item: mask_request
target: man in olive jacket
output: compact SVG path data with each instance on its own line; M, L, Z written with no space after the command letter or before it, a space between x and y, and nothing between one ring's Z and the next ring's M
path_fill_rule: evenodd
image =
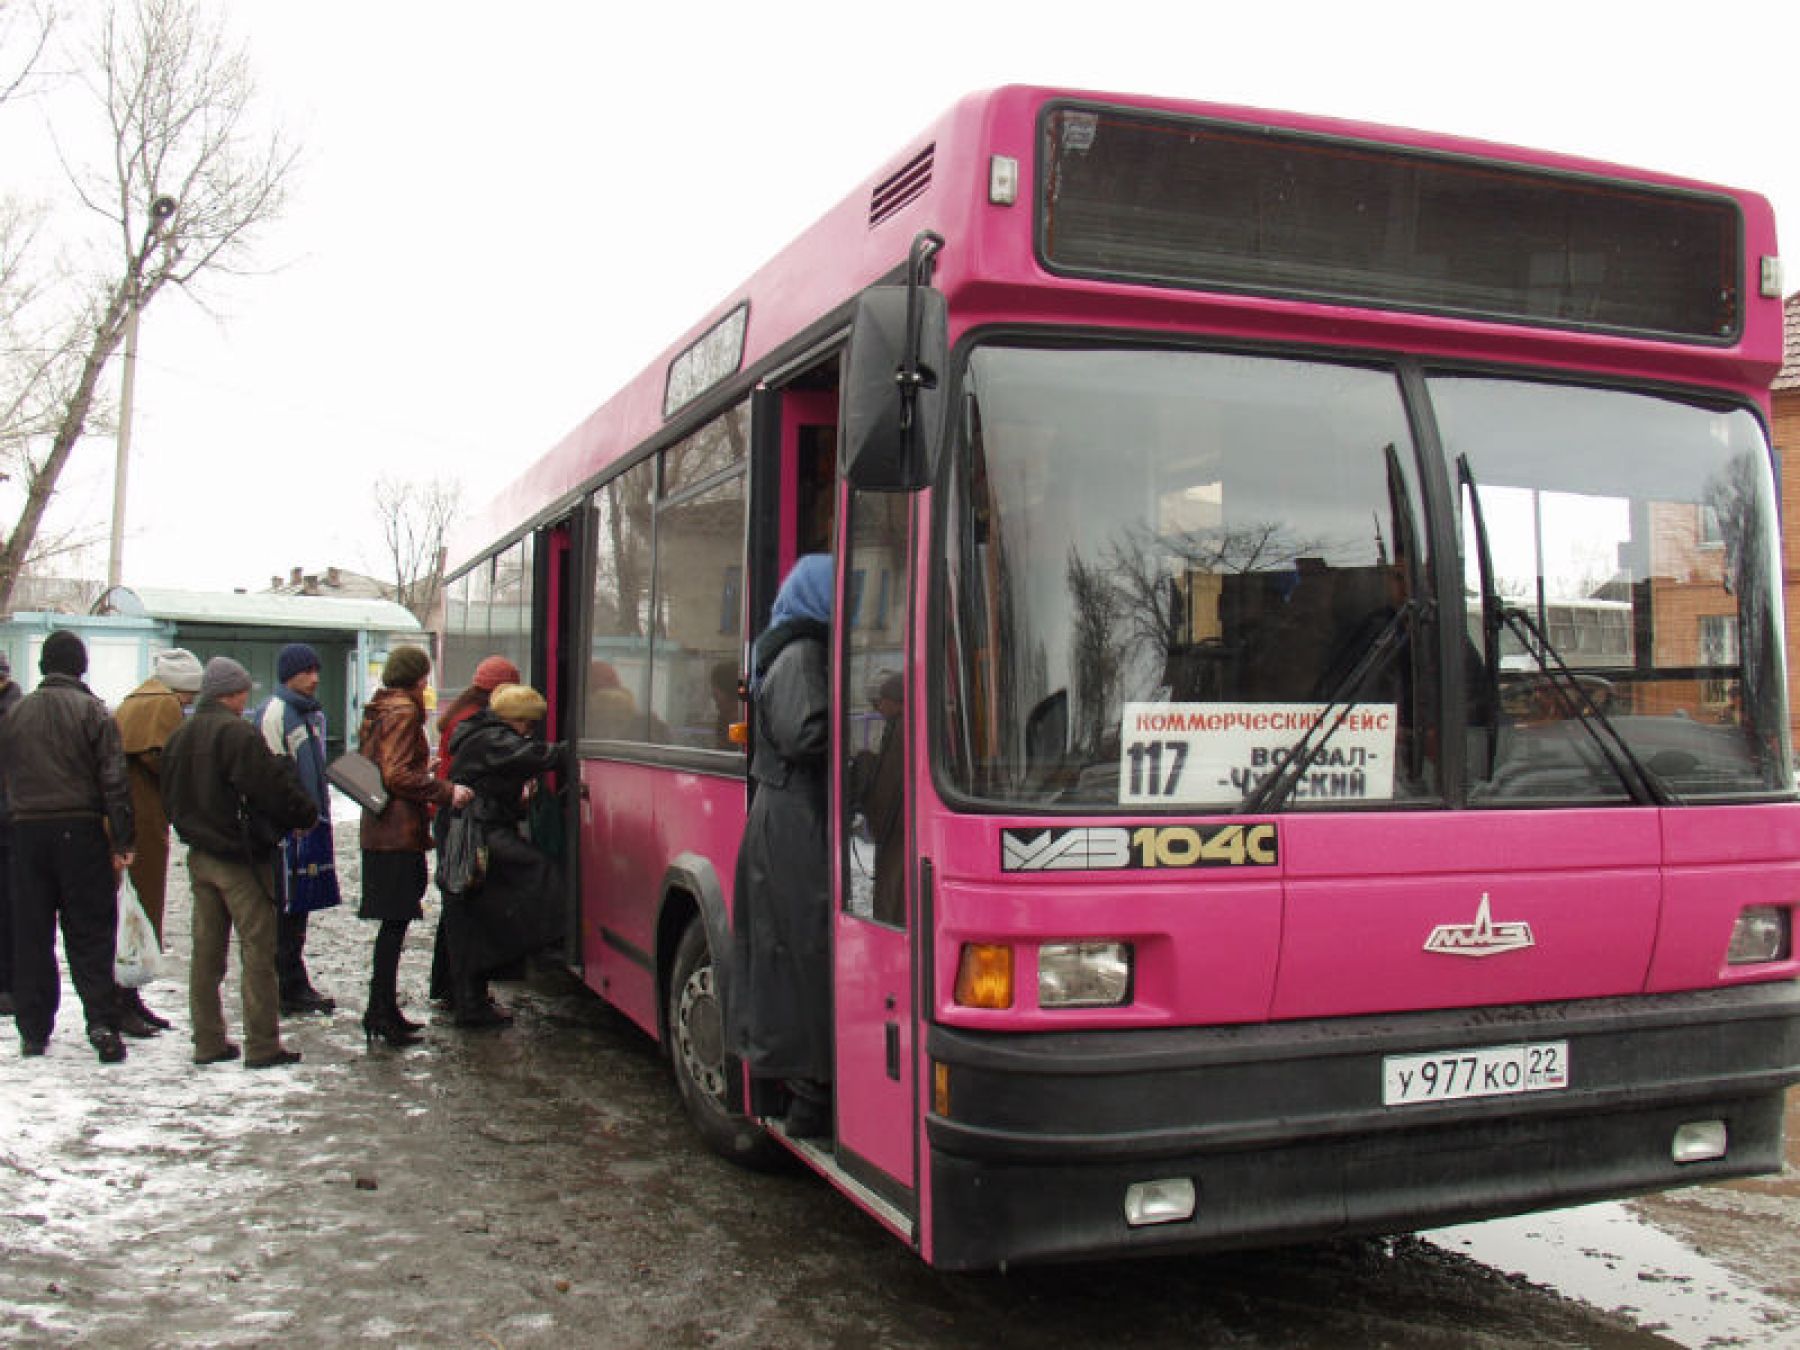
M298 780L290 760L272 753L254 725L243 718L253 683L243 666L227 657L213 657L204 669L196 712L170 735L161 758L161 791L169 819L189 850L193 950L189 989L195 1063L214 1064L244 1056L245 1068L275 1067L299 1061L301 1053L281 1046L275 956L278 909L272 890L272 857L282 832L312 826L319 811ZM225 974L229 939L234 929L239 941L244 1044L242 1050L227 1039L220 988Z

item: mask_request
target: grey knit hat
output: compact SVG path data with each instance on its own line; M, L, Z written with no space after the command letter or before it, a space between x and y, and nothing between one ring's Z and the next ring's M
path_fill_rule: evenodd
M253 682L245 667L229 657L215 656L206 663L199 687L201 701L212 701L251 689Z
M174 691L189 693L199 691L202 685L203 673L201 664L194 654L186 649L177 648L157 652L153 658L153 677Z

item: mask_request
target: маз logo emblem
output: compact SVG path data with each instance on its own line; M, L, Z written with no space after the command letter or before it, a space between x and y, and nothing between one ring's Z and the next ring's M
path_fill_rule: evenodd
M1483 892L1473 924L1441 924L1433 929L1424 944L1424 951L1474 957L1484 957L1535 946L1535 941L1529 924L1521 921L1496 923L1491 919L1489 895Z

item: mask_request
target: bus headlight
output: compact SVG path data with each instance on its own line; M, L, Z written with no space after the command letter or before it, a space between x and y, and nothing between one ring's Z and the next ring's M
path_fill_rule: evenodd
M1114 941L1046 943L1039 947L1038 1002L1042 1008L1118 1006L1131 998L1133 951L1130 943Z
M1727 960L1730 966L1782 961L1787 959L1791 950L1789 910L1778 906L1750 906L1741 912L1733 928Z

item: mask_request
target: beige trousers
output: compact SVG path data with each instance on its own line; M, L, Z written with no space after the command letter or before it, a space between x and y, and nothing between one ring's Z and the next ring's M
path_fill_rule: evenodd
M280 1051L278 990L275 957L278 914L271 891L268 867L228 861L192 848L187 856L192 890L192 959L190 969L190 1012L196 1059L222 1053L228 1041L221 997L231 931L238 935L244 1054L250 1060L264 1059Z

